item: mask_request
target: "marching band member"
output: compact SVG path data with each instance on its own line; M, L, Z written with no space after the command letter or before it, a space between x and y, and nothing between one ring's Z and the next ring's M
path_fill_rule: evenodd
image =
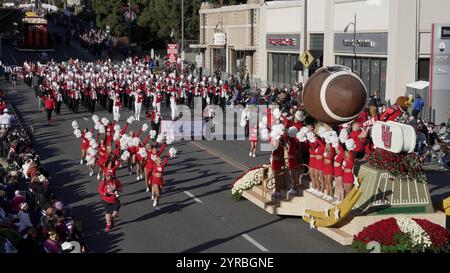
M117 121L120 119L120 110L122 107L123 106L119 96L119 94L116 94L115 98L113 102L113 112L114 120Z
M144 97L140 89L139 89L134 93L133 93L135 100L135 117L137 121L140 121L140 117L141 113L142 105L144 98Z
M177 104L175 94L176 93L172 93L171 98L170 96L170 101L171 115L172 121L174 121L176 117L177 111Z
M63 101L63 99L62 95L60 91L58 91L56 97L56 111L55 111L57 115L60 115L61 113L60 108L61 110L61 105Z

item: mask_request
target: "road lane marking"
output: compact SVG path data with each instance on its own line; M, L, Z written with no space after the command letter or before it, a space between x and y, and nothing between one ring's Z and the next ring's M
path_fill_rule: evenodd
M243 171L246 171L250 168L243 164L234 160L230 158L224 154L217 151L208 147L206 147L199 143L194 141L195 142L191 142L192 144L198 148L203 150L211 154L212 155L221 159L225 162Z
M184 193L190 197L196 202L202 204L203 204L203 201L202 201L196 197L190 192L188 191L184 191Z
M255 246L259 249L264 252L269 252L269 250L267 249L251 237L247 234L245 233L241 235L241 236Z
M86 121L89 121L88 118L84 117L82 118Z

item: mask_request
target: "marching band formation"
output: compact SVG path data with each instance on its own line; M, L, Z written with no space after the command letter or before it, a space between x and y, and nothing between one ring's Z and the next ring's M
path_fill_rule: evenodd
M161 104L164 100L166 107L171 110L172 120L176 119L177 105L182 104L192 108L194 104L194 97L202 98L202 109L211 104L220 105L223 109L227 102L233 95L234 87L238 85L234 78L224 82L211 77L196 78L187 72L177 73L177 68L170 73L163 72L159 74L153 73L149 66L151 60L148 56L144 58L129 58L123 62L107 60L108 61L86 62L71 59L67 62L60 63L50 62L44 66L25 62L22 70L23 76L32 78L38 75L42 80L39 88L43 93L45 98L47 94L56 102L64 102L73 113L78 113L80 105L85 105L93 115L97 105L113 114L116 121L120 120L120 109L127 108L135 111L135 118L139 121L142 117L145 109L145 116L151 118L152 124L157 126L161 118ZM56 103L52 110L56 109Z

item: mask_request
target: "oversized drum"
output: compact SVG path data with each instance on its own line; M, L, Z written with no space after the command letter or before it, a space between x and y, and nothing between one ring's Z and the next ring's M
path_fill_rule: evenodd
M367 91L361 79L348 68L343 66L329 66L320 69L306 82L303 94L303 101L306 111L314 118L319 121L330 124L341 124L346 123L356 118L365 107L368 97Z

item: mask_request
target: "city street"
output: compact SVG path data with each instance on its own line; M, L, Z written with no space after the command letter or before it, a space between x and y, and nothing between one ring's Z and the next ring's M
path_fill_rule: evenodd
M169 160L168 166L165 170L165 187L162 194L161 211L155 211L143 181L136 181L136 175L128 176L126 164L118 171L118 177L125 187L121 197L122 204L117 225L108 233L104 232L104 223L103 210L97 190L98 182L95 176L90 177L86 165L80 165L80 148L81 140L74 136L71 124L75 119L81 127L91 129L94 125L86 108L82 107L77 115L73 113L63 104L60 116L55 116L51 123L47 123L45 112L38 111L38 104L33 91L20 80L16 92L12 93L2 77L0 86L8 91L8 98L15 106L24 124L33 128L35 145L42 162L51 174L51 182L55 185L57 194L65 204L69 205L74 216L83 221L83 231L93 252L123 252L127 253L144 252L229 252L233 253L268 252L296 253L307 252L327 252L340 253L354 251L349 247L342 246L316 230L310 230L310 226L299 218L271 215L245 199L238 201L233 200L230 189L235 178L249 168L269 163L269 153L263 153L254 158L248 157L248 141L186 141L178 142L173 145L178 151L177 157ZM426 172L429 179L429 186L433 200L438 201L450 193L449 172L430 170ZM74 58L93 60L87 51L80 48L77 42L72 41L68 47L61 46L54 52L48 53L49 57L59 62ZM4 62L21 66L24 60L35 61L40 58L39 52L18 52L10 45L2 44L2 54ZM120 125L124 125L127 118L134 113L125 108L121 113ZM113 120L112 115L97 106L97 116ZM170 120L170 110L163 105L163 117ZM133 130L138 130L146 121L132 123ZM52 26L50 30L65 35L62 29Z
M231 196L230 189L233 180L248 167L268 162L268 156L260 156L255 159L249 159L247 152L247 142L181 142L174 145L178 150L177 158L169 160L169 165L166 171L166 186L163 192L161 204L162 210L157 212L153 211L149 194L145 192L144 181L136 181L136 176L128 176L126 166L122 167L118 173L125 188L121 198L122 206L117 226L107 235L104 230L103 208L100 203L100 197L97 193L98 182L95 177L89 177L86 166L79 165L80 139L75 138L71 124L72 120L77 120L81 128L93 126L90 114L84 109L78 114L73 114L63 104L62 115L56 117L50 125L46 122L45 113L39 112L33 90L20 81L16 93L9 93L8 97L16 106L24 122L34 128L37 149L45 166L52 175L52 181L57 188L57 193L65 203L71 205L74 216L83 221L84 232L88 237L88 243L94 252L290 252L350 252L350 248L342 246L318 232L309 230L309 225L297 218L286 218L270 215L246 200L234 201ZM53 53L49 53L49 57L59 61L72 57L80 58L88 56L73 42L69 48L62 48ZM38 53L19 53L9 46L3 45L3 56L10 59L9 63L19 63L25 60L37 60ZM122 126L131 112L123 111L121 119ZM99 117L113 118L106 112L98 112ZM136 129L142 125L142 121L132 125Z

